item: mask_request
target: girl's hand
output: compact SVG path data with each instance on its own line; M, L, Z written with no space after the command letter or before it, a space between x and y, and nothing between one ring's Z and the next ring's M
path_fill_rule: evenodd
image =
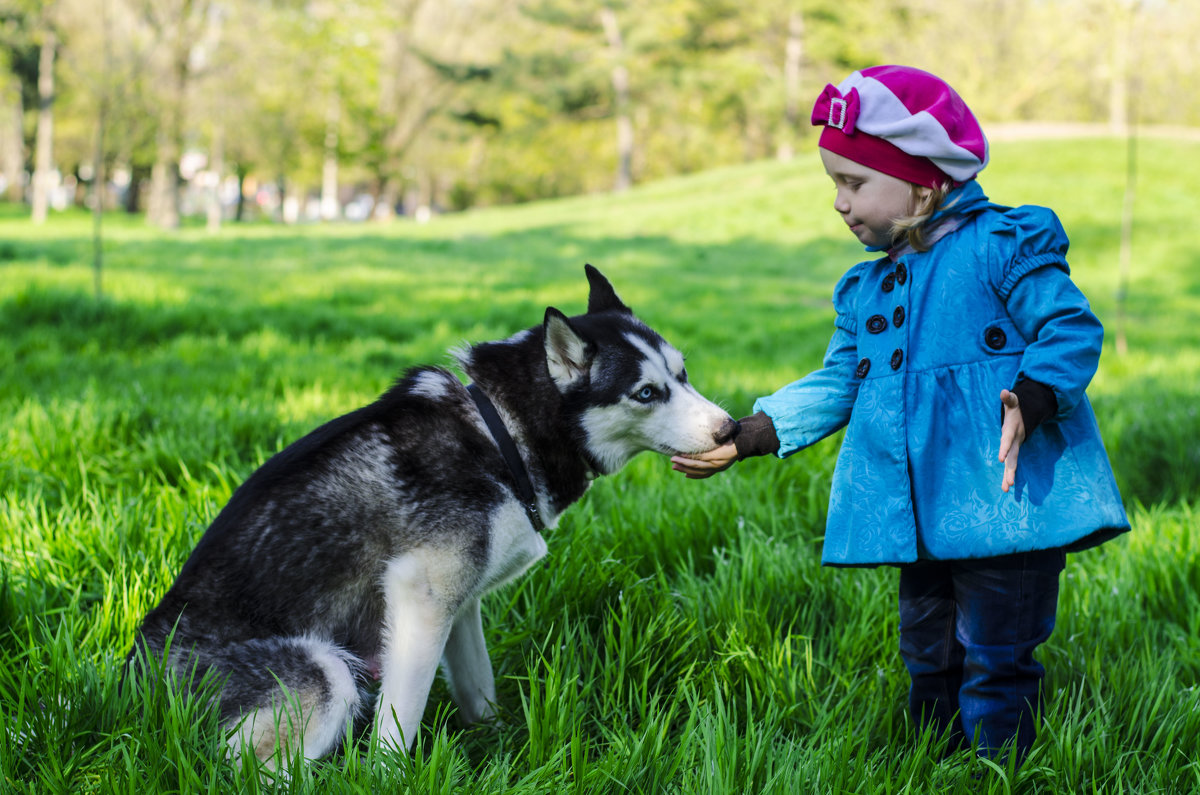
M1002 490L1007 493L1015 481L1019 449L1026 436L1024 423L1017 396L1006 388L1001 393L1000 397L1005 410L1003 419L999 453L999 460L1005 463L1002 485Z
M689 479L696 479L707 478L732 466L737 460L737 450L734 444L730 443L705 453L674 456L671 460L672 468L676 471L683 472Z

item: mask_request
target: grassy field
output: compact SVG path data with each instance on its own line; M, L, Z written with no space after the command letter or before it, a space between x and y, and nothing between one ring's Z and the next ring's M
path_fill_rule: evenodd
M0 210L0 517L0 791L31 792L636 792L653 793L1200 792L1200 336L1200 259L1194 240L1200 193L1200 144L1143 142L1127 315L1128 353L1113 350L1125 147L1117 140L998 143L982 184L997 202L1053 205L1070 233L1073 274L1111 333L1091 394L1135 532L1068 560L1056 633L1042 649L1049 699L1038 745L1021 771L984 769L967 754L944 761L905 716L906 676L897 653L894 569L825 570L818 561L836 439L787 460L752 460L711 481L688 482L651 455L597 484L548 537L550 556L524 579L484 601L484 614L503 720L499 726L461 730L444 687L435 685L418 753L389 757L365 743L279 782L220 761L223 740L210 711L176 693L118 690L119 669L138 621L166 590L195 541L241 480L272 453L325 420L370 401L410 364L447 362L447 348L503 336L539 322L546 305L580 313L586 301L585 261L600 267L634 309L688 354L692 381L740 417L756 398L818 366L831 329L831 287L862 253L831 210L832 189L812 154L790 164L762 163L649 185L621 196L582 198L440 218L427 225L226 228L216 237L196 228L163 235L125 218L106 218L104 298L92 297L90 220L70 213L35 229L14 209Z

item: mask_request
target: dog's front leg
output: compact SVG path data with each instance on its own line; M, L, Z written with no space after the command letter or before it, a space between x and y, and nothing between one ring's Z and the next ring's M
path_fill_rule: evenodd
M491 718L494 714L495 690L493 673L483 634L479 598L467 599L456 617L446 644L443 661L452 696L459 709L461 719L468 724Z
M395 561L389 566L385 581L386 619L385 643L381 661L381 689L375 717L375 727L380 743L404 751L413 746L436 671L450 632L454 613L448 607L446 589L439 587L439 578L419 558L405 557Z

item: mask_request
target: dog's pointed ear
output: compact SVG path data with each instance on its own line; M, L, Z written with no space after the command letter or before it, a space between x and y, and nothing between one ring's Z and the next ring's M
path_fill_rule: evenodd
M545 314L544 325L544 341L547 364L550 376L561 392L587 376L594 354L594 344L583 337L574 329L565 315L553 307L548 307Z
M611 284L603 274L590 264L585 264L585 270L590 288L587 312L591 314L605 311L615 311L627 313L631 313L630 309L623 303L616 293Z

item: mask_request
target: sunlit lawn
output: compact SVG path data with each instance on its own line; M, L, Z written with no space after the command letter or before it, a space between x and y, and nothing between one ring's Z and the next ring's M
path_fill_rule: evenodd
M429 224L227 227L214 237L193 226L169 235L117 215L104 218L103 299L93 298L91 219L73 212L34 229L14 207L0 211L0 483L0 789L34 792L222 792L271 788L269 780L221 761L222 738L204 705L164 693L118 691L119 668L139 619L166 589L195 541L237 484L277 448L331 417L372 400L409 364L448 362L449 347L503 336L539 322L547 304L575 314L586 304L585 261L600 267L639 314L687 353L691 380L738 416L762 395L818 366L831 328L830 289L861 252L834 214L828 180L811 154L789 164L762 163L649 185L622 196L590 197L442 217ZM1110 332L1091 396L1136 529L1132 535L1069 560L1056 632L1042 651L1050 697L1040 742L1022 771L990 771L981 784L969 757L940 762L904 715L906 678L896 650L895 570L821 570L820 538L836 440L782 462L752 460L711 481L687 482L649 455L596 486L549 537L550 558L523 580L484 602L503 720L499 727L460 731L444 688L435 688L420 751L411 758L386 757L363 743L278 785L285 790L371 792L400 787L444 792L981 792L1185 792L1200 788L1200 549L1195 502L1200 486L1200 257L1193 242L1200 199L1200 144L1142 142L1123 357L1114 352L1125 148L1120 140L998 143L982 185L998 203L1048 203L1072 235L1072 272Z

